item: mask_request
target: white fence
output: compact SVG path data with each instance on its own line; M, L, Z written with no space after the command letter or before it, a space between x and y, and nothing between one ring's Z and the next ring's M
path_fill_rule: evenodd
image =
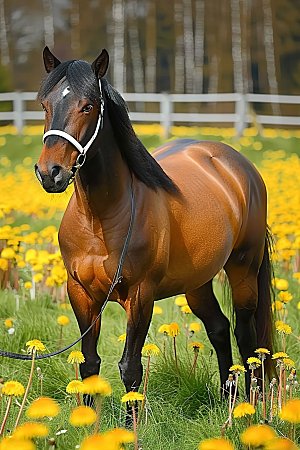
M241 135L248 124L253 122L254 118L256 123L262 125L283 126L300 126L300 96L256 94L219 93L213 94L189 94L123 93L124 99L132 105L130 115L132 122L142 122L161 123L166 136L168 136L172 125L180 123L197 125L210 124L230 124L235 127L237 135ZM0 102L11 102L12 104L9 112L0 112L0 121L11 122L15 125L19 133L22 133L26 121L36 121L43 122L45 114L41 111L27 110L27 102L36 100L36 92L12 92L10 93L0 93ZM275 104L290 104L299 105L298 115L293 116L277 115L263 115L254 113L256 103ZM200 106L209 103L226 103L229 112L212 113L188 112L176 112L176 107L178 103L182 104L181 110L188 104L194 103ZM157 112L142 112L137 110L140 104L157 103Z

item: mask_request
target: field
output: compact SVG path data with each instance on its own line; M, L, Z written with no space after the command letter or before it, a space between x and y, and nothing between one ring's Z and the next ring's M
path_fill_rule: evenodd
M13 128L0 128L0 317L1 349L26 354L26 342L37 338L45 345L47 353L74 341L79 335L77 324L67 299L65 286L66 276L57 241L57 230L72 189L61 195L51 195L44 193L33 173L33 166L41 150L41 128L29 127L23 136L15 136ZM254 412L233 419L232 426L224 426L228 417L228 402L219 399L219 378L216 358L202 324L184 305L184 298L162 300L157 304L147 340L147 344L156 344L161 352L156 356L151 354L149 380L143 417L138 427L138 435L144 450L196 450L201 441L225 435L236 449L255 448L241 443L240 434L251 424L260 424L263 418L263 401L258 402ZM259 448L295 450L300 443L300 415L298 402L295 419L287 419L279 414L277 399L279 385L282 390L282 405L289 398L300 398L300 392L295 371L300 363L300 181L300 132L264 129L260 135L256 129L248 129L242 138L236 140L232 129L195 128L175 127L172 138L185 137L223 141L232 145L254 162L259 169L267 185L269 200L269 222L275 243L273 262L275 274L274 285L274 320L281 321L276 323L276 352L286 352L277 358L277 369L280 376L274 389L274 407L270 409L269 383L265 382L267 393L267 419L273 416L270 424L279 437L286 437L292 440L275 442ZM76 394L66 393L66 385L75 378L74 365L66 362L70 351L59 356L36 362L32 382L25 405L25 412L34 399L42 395L55 399L60 406L60 415L42 420L49 428L49 434L34 441L37 449L57 448L63 450L78 448L83 439L94 432L94 426L74 427L69 422L70 411L76 406ZM102 360L101 374L112 385L112 394L104 399L101 411L100 432L125 425L125 406L120 400L125 393L119 376L118 363L122 353L126 324L124 311L117 304L109 304L104 311L99 349ZM2 385L9 380L16 380L26 387L31 369L31 362L2 358L0 374ZM136 126L137 133L150 151L162 142L160 127L154 126ZM13 396L3 435L9 437L19 411L22 397ZM231 318L232 313L220 276L215 282L215 288L224 312ZM160 331L161 325L178 323L179 335L174 337ZM229 445L219 441L199 447L204 450L231 449ZM4 393L1 397L1 423L11 396ZM237 403L246 402L242 374L239 378L240 394ZM0 449L34 447L14 446L5 439L0 445ZM234 364L241 364L233 333ZM109 450L117 447L90 445L80 448ZM174 340L177 346L178 368L174 356ZM149 359L146 355L143 359L145 369ZM124 448L133 449L133 444L124 444ZM21 423L27 420L23 413Z

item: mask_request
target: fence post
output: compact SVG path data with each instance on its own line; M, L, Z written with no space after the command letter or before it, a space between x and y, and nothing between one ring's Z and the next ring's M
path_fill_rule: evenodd
M242 94L238 94L238 99L236 100L235 107L236 120L235 124L236 136L239 137L243 135L243 132L247 125L247 102L246 95Z
M23 118L23 104L22 93L20 92L15 92L13 96L13 101L14 121L14 126L17 128L18 134L21 134L23 130L24 123Z
M170 136L170 132L172 124L172 120L171 116L172 112L172 104L170 96L168 93L163 93L161 94L160 109L161 119L160 123L163 128L163 132L164 138L168 138Z

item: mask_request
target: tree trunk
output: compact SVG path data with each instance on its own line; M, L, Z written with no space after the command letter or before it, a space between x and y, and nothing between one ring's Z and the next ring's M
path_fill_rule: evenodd
M138 29L137 20L137 16L136 12L138 7L137 0L131 0L127 5L128 16L129 18L128 30L130 49L131 57L133 72L133 83L135 92L145 92L144 75L144 70L141 52L140 45L140 39Z
M194 52L195 59L194 82L194 93L203 93L203 77L204 55L204 24L205 4L205 0L195 0L195 31L194 35L195 43Z
M10 58L8 42L7 30L5 13L5 9L4 0L0 0L0 39L1 59L1 63L4 67L10 64Z
M44 42L46 46L53 49L54 47L54 22L52 4L51 0L43 0L44 18Z
M125 76L126 74L124 62L124 55L125 51L124 42L124 5L123 0L113 0L112 13L113 20L114 26L114 34L113 57L113 76L114 84L115 88L121 92L124 92L125 88Z
M233 67L234 91L238 93L244 93L243 73L242 56L241 28L240 19L240 0L231 0L231 14L232 36L232 53Z
M184 36L184 45L185 67L185 89L186 93L193 93L195 65L194 60L194 43L193 22L192 5L191 0L183 0L183 8L184 6L183 14Z
M182 0L175 0L174 7L174 18L175 40L175 53L174 76L174 89L175 93L184 93L184 65L185 61L184 56L184 49L183 30L182 23L183 11L183 7Z
M148 0L147 6L148 12L146 22L146 55L145 72L145 76L146 92L156 92L156 66L157 62L156 47L156 4L154 0Z

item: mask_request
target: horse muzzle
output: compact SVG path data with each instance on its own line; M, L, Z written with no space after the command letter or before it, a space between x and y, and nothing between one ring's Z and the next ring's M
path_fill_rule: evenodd
M39 181L46 192L51 193L59 193L64 192L70 183L70 181L73 177L73 173L68 171L61 166L57 165L53 165L49 167L47 171L42 171L37 163L35 166L35 173Z

